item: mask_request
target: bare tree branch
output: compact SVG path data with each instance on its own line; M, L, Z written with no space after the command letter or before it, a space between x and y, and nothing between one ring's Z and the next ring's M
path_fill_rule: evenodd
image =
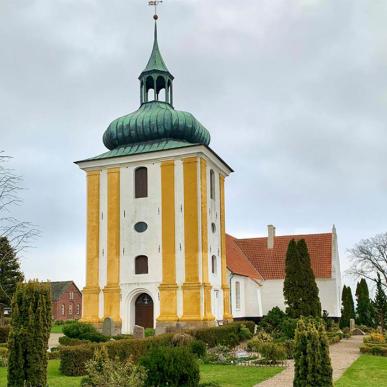
M349 251L352 265L348 271L348 273L357 277L363 277L376 283L377 281L377 273L379 273L382 279L382 283L383 287L387 288L387 233L382 233L370 238L362 240L351 249Z

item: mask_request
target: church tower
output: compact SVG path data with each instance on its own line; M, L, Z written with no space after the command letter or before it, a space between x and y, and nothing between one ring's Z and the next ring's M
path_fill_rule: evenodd
M217 320L230 320L230 293L226 270L224 181L233 170L209 147L210 133L191 113L175 110L173 98L173 77L162 58L158 44L156 15L152 54L140 77L140 106L138 110L113 121L102 136L108 152L76 163L87 173L87 228L86 285L83 291L83 320L101 326L106 321L113 325L116 332L132 333L134 325L156 328L157 332L163 332L170 327L193 327L214 325Z

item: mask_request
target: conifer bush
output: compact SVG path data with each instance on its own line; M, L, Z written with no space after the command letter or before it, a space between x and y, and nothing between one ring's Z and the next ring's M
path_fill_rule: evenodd
M36 280L18 285L12 301L12 308L11 325L8 343L8 387L18 387L26 385L31 386L47 386L47 371L48 357L47 353L49 336L51 327L51 294L50 285L37 282Z
M294 387L326 387L333 386L332 377L332 369L329 354L329 346L324 326L322 322L317 320L301 318L298 322L295 337L295 348L294 352L295 364L295 374L293 384Z

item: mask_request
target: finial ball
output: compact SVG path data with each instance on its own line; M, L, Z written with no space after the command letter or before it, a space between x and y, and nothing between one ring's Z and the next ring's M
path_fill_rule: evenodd
M153 16L154 20L158 20L158 15L154 14L156 15Z

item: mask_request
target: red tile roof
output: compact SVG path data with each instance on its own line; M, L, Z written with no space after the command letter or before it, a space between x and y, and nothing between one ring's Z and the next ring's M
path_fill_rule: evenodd
M265 280L274 279L285 279L285 258L288 245L291 239L299 240L305 238L311 259L312 268L316 278L331 278L332 262L332 233L325 233L323 234L295 235L279 236L275 236L273 249L267 249L267 237L242 239L237 239L230 236L227 236L227 240L232 238L233 242L248 259ZM233 261L233 267L240 265L236 262L238 258L235 252L235 248L228 241L227 245L227 262L229 266L229 261Z
M230 235L226 235L226 248L227 266L232 273L238 274L244 276L249 277L255 280L263 280L263 278L260 274L254 267L247 257L243 253L236 243L236 239Z

